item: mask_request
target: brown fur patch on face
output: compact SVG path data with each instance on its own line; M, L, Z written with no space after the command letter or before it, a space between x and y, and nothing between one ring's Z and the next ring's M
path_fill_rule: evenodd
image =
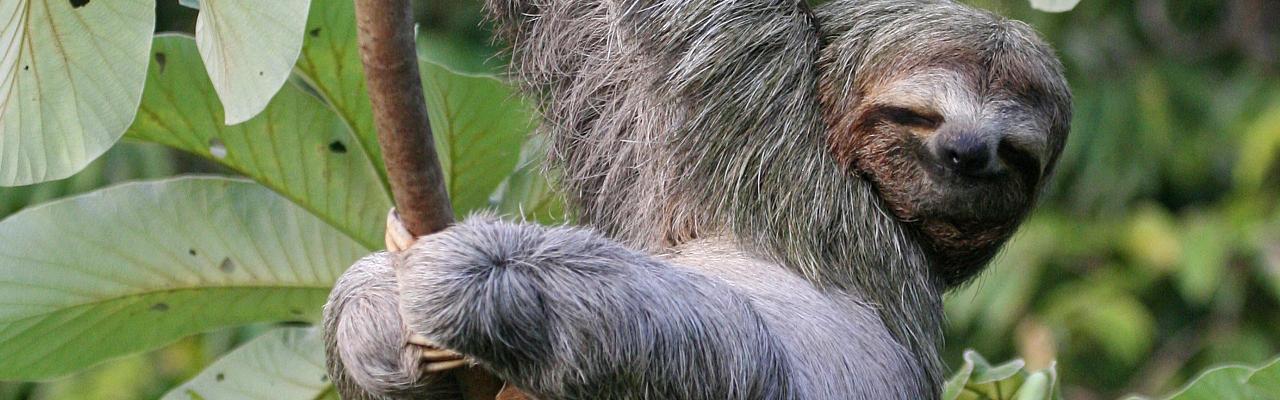
M944 215L949 204L942 192L956 188L934 184L925 169L923 138L906 128L889 123L868 100L851 108L849 104L840 104L824 86L822 90L828 130L827 145L837 162L869 180L877 190L888 209L899 219L916 230L933 259L936 271L949 286L963 282L978 273L1016 229L1025 213L1025 209L1001 219L961 220ZM945 209L929 209L940 206Z

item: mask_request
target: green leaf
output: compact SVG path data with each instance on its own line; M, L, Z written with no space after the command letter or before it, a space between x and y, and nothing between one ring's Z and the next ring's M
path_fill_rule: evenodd
M970 351L965 353L966 360L973 363L975 367L970 379L970 383L988 383L1006 380L1014 376L1025 367L1025 362L1019 359L1010 361L997 366L992 366L976 352Z
M99 0L79 2L60 0L7 0L0 3L0 186L23 185L68 177L102 154L118 140L134 117L143 88L147 54L154 26L155 0Z
M1169 400L1252 400L1243 384L1253 369L1242 366L1224 366L1210 369L1200 375L1184 389L1169 398Z
M1237 365L1230 365L1215 367L1205 371L1167 399L1174 400L1280 400L1280 359L1276 359L1259 368Z
M1273 400L1280 399L1280 358L1277 358L1258 369L1250 376L1246 382L1250 386L1255 388L1261 393L1269 394Z
M966 358L966 361L951 378L946 381L941 399L944 400L954 400L959 399L964 390L974 369L974 364ZM965 352L967 356L968 351Z
M386 212L391 205L390 196L384 189L375 164L357 149L356 140L342 120L317 99L293 84L286 85L264 112L243 124L228 126L221 124L220 107L209 80L204 75L194 43L188 36L162 35L155 40L152 61L139 117L129 132L129 137L164 144L214 160L273 189L370 248L381 247Z
M419 31L416 40L418 54L424 60L440 65L457 72L475 74L486 74L501 73L505 68L503 57L497 54L500 50L483 46L478 46L474 43L460 40L454 35L431 30Z
M1047 12L1064 12L1072 10L1078 4L1080 0L1030 0L1032 8Z
M1187 223L1188 227L1183 230L1182 238L1183 246L1181 263L1176 275L1178 287L1184 298L1197 305L1206 305L1212 300L1214 294L1222 283L1229 259L1232 245L1235 241L1229 229L1221 224L1222 218L1214 218L1208 215L1194 215Z
M95 160L71 178L26 186L0 188L0 220L21 208L54 199L98 189L107 185L128 180L153 179L174 176L175 169L174 151L163 146L149 143L139 143L131 141L122 141Z
M0 344L0 380L25 380L49 378L84 368L108 358L156 348L183 336L218 328L267 321L315 321L337 275L369 250L262 186L245 181L216 178L189 178L155 182L126 184L28 209L0 222Z
M1152 204L1145 204L1137 207L1131 214L1127 236L1123 248L1133 260L1142 266L1158 271L1164 271L1173 269L1182 255L1182 244L1179 240L1177 223L1167 210L1158 205Z
M1050 398L1051 385L1049 375L1043 372L1037 372L1030 375L1023 384L1017 391L1014 400L1042 400Z
M499 190L498 212L504 215L518 215L523 219L546 224L564 223L566 219L563 198L551 185L543 170L546 153L545 141L543 137L530 137L521 152L520 161L515 171L508 177Z
M1239 147L1239 158L1234 169L1234 180L1238 188L1250 191L1254 191L1264 186L1268 175L1280 157L1280 97L1277 97L1258 118L1245 129L1243 134L1242 143Z
M228 125L241 123L260 113L288 78L301 50L310 0L282 0L260 1L228 0L205 0L201 3L195 29L196 41L208 73L226 111L225 120Z
M1043 370L1030 373L1025 370L1025 363L1019 358L997 366L993 366L979 354L972 350L966 350L964 354L965 363L961 366L956 374L946 382L941 400L1001 400L1005 399L1028 400L1050 400L1060 398L1058 392L1056 366L1052 365Z
M451 71L444 67L427 61L419 62L433 132L455 213L462 217L472 211L489 206L489 198L508 175L514 170L525 138L534 125L530 108L505 84L493 76L464 74Z
M301 54L295 70L330 106L344 121L359 142L358 149L376 166L384 187L389 188L372 115L371 105L367 95L363 67L358 50L353 1L347 0L313 0Z
M236 349L215 362L191 380L169 391L161 400L232 399L291 400L307 400L323 398L333 392L333 385L327 380L321 332L314 328L295 328L278 328L265 333Z
M1156 322L1150 311L1130 293L1118 287L1115 278L1108 279L1102 278L1061 286L1049 298L1045 317L1054 321L1054 325L1065 327L1073 334L1101 347L1102 351L1127 365L1132 365L1149 351L1155 334Z
M534 124L531 108L518 97L510 87L494 76L459 73L424 59L419 64L434 136L455 212L461 216L473 210L490 206L489 199L499 185L515 168L522 143ZM314 0L303 49L296 70L344 120L359 140L361 149L375 165L383 165L363 75L363 66L359 58L352 2L343 0ZM433 59L432 49L426 48L424 58ZM385 171L378 169L385 183Z

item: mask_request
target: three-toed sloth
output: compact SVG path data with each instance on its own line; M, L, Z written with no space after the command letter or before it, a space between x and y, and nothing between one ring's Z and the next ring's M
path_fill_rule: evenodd
M458 353L533 397L551 399L920 399L938 398L944 370L939 355L943 332L941 293L976 275L1024 219L1053 168L1069 132L1071 98L1057 57L1029 26L947 0L835 0L811 9L801 0L489 0L488 9L500 39L510 44L512 79L537 103L564 193L583 227L548 227L475 216L394 255L382 253L363 259L338 283L325 311L330 348L340 354L332 369L345 390L391 397L424 396L434 369L420 347L403 345L409 335Z

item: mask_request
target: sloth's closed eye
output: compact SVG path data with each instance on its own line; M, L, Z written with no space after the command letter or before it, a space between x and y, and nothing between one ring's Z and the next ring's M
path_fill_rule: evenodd
M880 113L889 121L895 124L912 127L927 128L936 128L940 123L941 117L937 116L929 116L908 108L895 106L885 106L880 108Z

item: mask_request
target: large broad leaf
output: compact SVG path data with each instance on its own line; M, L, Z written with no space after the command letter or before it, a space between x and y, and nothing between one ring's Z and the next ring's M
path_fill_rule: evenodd
M0 0L0 186L22 185L66 177L78 171L116 142L134 117L142 91L149 45L154 27L154 0Z
M0 223L0 361L0 380L24 380L48 378L83 368L104 359L154 348L186 335L222 327L281 320L315 321L337 275L368 250L302 209L260 185L245 181L211 178L190 178L150 183L127 184L22 211Z
M169 392L161 399L169 400L228 399L297 400L338 398L326 375L323 345L320 331L313 328L280 328L263 334L233 351L211 365L194 378Z
M309 83L347 124L359 142L358 149L377 165L385 186L386 177L372 116L371 105L367 95L362 63L358 50L353 1L347 0L313 0L301 55L295 69L302 78Z
M358 144L342 120L317 99L293 84L286 85L262 114L242 124L227 127L221 123L221 110L210 83L202 71L195 44L189 37L166 35L155 40L151 67L139 117L129 132L129 137L160 143L210 158L268 186L370 247L381 245L385 214L391 203L376 171L380 168L357 149Z
M521 145L534 125L528 106L512 93L511 88L493 76L462 74L423 60L419 64L434 136L454 209L459 216L490 205L488 199L514 169L520 156Z
M196 38L204 64L226 111L225 120L227 124L238 124L260 113L288 78L301 49L304 29L310 0L281 0L259 1L231 0L202 0L196 24Z
M454 208L459 215L488 206L490 197L498 186L515 168L525 137L534 125L531 110L508 86L494 76L459 73L430 61L419 63L433 130ZM377 166L382 163L359 55L352 2L345 0L314 0L303 49L296 70L345 120L361 144L361 148Z
M1280 400L1280 359L1276 359L1259 368L1237 365L1229 365L1216 367L1206 370L1174 394L1165 399L1170 400ZM1144 397L1134 396L1129 399L1149 399Z
M1280 359L1275 359L1254 371L1254 373L1247 379L1246 383L1256 389L1261 393L1269 394L1273 400L1280 399Z

